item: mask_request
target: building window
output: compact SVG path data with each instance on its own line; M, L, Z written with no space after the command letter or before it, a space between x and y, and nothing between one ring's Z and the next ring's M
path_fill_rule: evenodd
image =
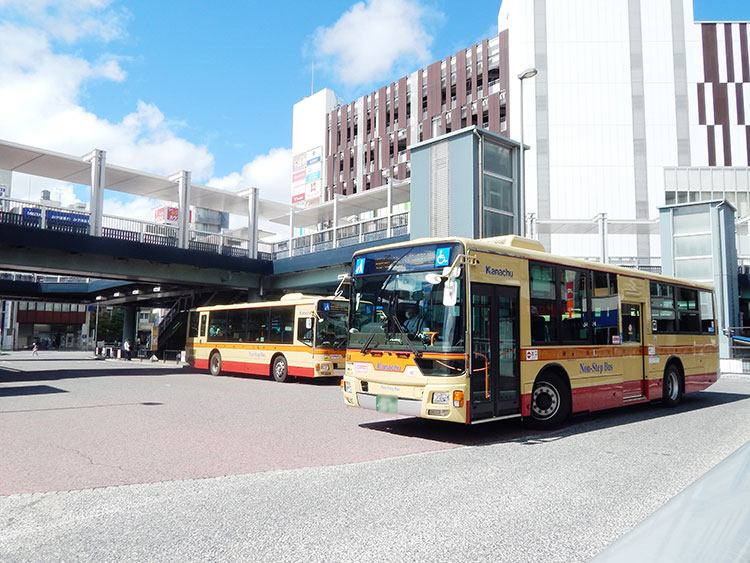
M514 233L513 225L514 221L512 215L485 209L483 215L483 237L489 237L510 234Z

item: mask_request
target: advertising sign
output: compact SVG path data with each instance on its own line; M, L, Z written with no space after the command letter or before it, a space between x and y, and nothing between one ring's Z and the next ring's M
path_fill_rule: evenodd
M291 192L292 204L301 205L306 205L319 202L322 194L322 148L320 146L293 156L292 177L292 188Z
M161 206L154 210L154 222L158 224L164 224L175 225L177 224L179 211L176 207Z

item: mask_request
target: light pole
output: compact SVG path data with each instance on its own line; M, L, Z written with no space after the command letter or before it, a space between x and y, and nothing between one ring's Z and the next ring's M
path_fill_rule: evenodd
M534 77L538 72L536 68L530 67L525 70L518 75L520 83L520 104L519 108L520 118L520 148L519 197L519 218L521 235L526 237L526 224L525 199L526 195L525 184L525 157L524 138L523 115L523 103L524 99L523 92L523 80Z

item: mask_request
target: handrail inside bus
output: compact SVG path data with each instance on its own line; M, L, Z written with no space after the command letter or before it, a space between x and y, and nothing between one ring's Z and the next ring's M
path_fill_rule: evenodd
M337 288L334 293L334 297L339 297L343 295L343 289L344 285L350 284L352 278L350 274L346 273L339 276L341 280Z

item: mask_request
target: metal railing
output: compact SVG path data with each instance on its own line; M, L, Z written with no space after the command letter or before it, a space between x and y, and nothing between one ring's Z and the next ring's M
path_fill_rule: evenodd
M279 242L258 244L258 259L271 260L303 255L368 242L382 240L392 236L400 236L410 233L410 222L409 211L390 216L390 234L388 227L388 217L381 217L359 221L348 225L330 228ZM0 223L85 235L90 233L90 216L88 212L52 206L44 203L7 198L0 198ZM101 236L106 238L172 247L178 247L178 229L174 226L103 214ZM188 249L242 258L249 255L248 241L222 233L211 233L191 229L188 238Z
M750 371L750 369L745 369L745 364L750 363L750 327L730 327L725 330L729 343L730 359L743 359L743 371Z
M646 272L660 274L662 271L661 258L645 258L621 256L617 257L608 257L607 264L617 266L633 269ZM576 256L573 258L595 262L601 262L601 257L597 256Z
M14 281L18 281L42 283L88 283L93 279L88 277L53 275L19 272L4 271L0 273L0 279Z
M10 224L76 234L90 234L90 216L88 212L63 208L42 203L8 198L0 198L0 223ZM175 226L156 223L135 219L103 214L101 237L106 238L172 247L177 247L178 239L178 230ZM210 233L190 229L188 248L190 249L238 257L248 256L248 242L222 233Z
M388 217L372 218L348 225L324 230L292 239L292 256L298 256L335 248L339 248L367 242L371 242L385 239L389 237L388 224ZM409 233L409 212L406 212L390 216L391 225L390 236L401 236ZM285 258L289 256L288 247L279 248L274 247L271 251L274 259Z

